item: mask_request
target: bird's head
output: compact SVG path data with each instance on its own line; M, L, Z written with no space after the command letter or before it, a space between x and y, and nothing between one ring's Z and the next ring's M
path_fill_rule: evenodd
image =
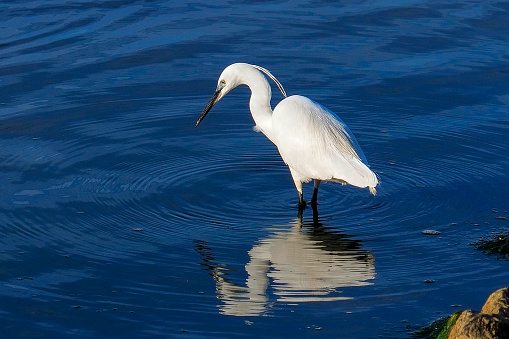
M218 81L217 87L214 93L211 98L202 112L195 125L196 128L201 122L216 103L230 91L236 87L241 84L239 73L239 64L233 64L224 69L224 70L221 74Z
M271 94L270 87L266 79L263 75L264 74L274 81L283 94L286 98L286 94L280 82L266 69L259 66L243 63L234 63L224 69L219 78L216 90L204 109L194 126L197 127L216 103L229 92L236 87L240 85L256 86L257 87L262 86L267 93L269 98Z

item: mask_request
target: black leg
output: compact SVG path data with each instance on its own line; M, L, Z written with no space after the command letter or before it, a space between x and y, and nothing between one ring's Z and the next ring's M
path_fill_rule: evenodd
M303 197L303 194L301 193L299 193L299 207L305 207L306 205L306 203Z
M313 213L313 224L316 228L318 224L319 226L319 221L318 208L316 204L314 205L312 205Z
M318 205L317 204L317 200L318 188L314 188L312 197L311 201L311 205L314 206Z
M298 218L302 218L304 209L306 208L306 203L303 198L303 194L299 193L299 199L298 214Z
M313 193L311 201L311 205L316 207L317 206L317 202L318 188L321 181L315 179L314 182L314 186Z

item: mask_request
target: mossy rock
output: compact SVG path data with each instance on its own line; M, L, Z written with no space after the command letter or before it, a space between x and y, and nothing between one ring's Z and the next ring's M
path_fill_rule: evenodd
M431 339L466 338L475 339L479 338L496 339L509 338L509 287L505 287L497 290L490 295L482 308L481 313L470 309L454 313L451 317L440 319L434 322L429 326L415 333L414 337Z
M480 239L479 242L472 244L476 246L476 249L481 250L488 254L498 254L502 255L507 259L509 259L509 233L506 233L498 235L488 239Z
M455 323L462 311L455 313L449 317L444 317L437 320L428 326L418 331L413 336L417 338L436 339L447 339L448 337L449 330Z

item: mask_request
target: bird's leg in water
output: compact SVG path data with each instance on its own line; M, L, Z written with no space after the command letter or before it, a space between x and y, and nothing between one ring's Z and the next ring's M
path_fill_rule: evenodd
M306 203L303 197L303 193L302 192L298 192L299 199L298 212L298 218L302 219L303 213L306 207Z
M303 193L302 192L298 192L299 202L299 207L300 207L304 208L306 205L306 203L303 197Z
M313 215L313 225L316 229L316 227L320 227L319 220L318 212L318 208L316 204L314 205L312 205Z
M317 200L318 188L321 182L320 180L315 179L314 182L314 188L312 197L311 201L311 205L313 206L317 206Z

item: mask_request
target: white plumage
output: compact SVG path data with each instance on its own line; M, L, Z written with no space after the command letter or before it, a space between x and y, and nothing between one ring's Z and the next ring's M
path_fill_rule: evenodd
M250 110L256 124L255 129L267 136L277 147L282 158L289 168L299 195L299 205L305 205L302 188L302 183L314 180L314 188L312 204L316 204L318 188L321 181L329 181L347 184L362 188L368 187L371 193L375 196L378 182L377 176L369 168L365 155L347 125L335 114L321 105L303 96L295 95L288 97L279 81L267 70L259 66L242 63L237 63L229 66L223 71L219 79L217 89L197 121L196 126L200 123L213 106L217 102L232 89L240 85L246 85L251 89ZM274 80L285 97L272 111L270 106L271 92L270 86L262 72Z

